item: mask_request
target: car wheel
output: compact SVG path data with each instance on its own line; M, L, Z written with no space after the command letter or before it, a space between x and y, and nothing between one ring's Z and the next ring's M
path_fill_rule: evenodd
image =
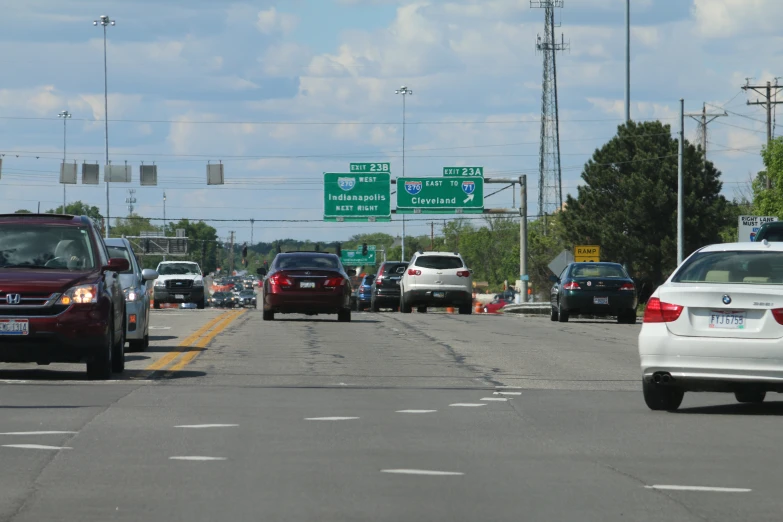
M559 315L558 310L553 306L551 307L550 316L550 320L554 322L558 321Z
M161 308L160 303L156 301L153 305L154 309L159 310Z
M748 390L744 390L742 391L737 391L734 393L737 401L741 403L762 403L766 396L766 391Z
M262 319L265 321L273 321L274 319L274 312L264 310L262 315Z
M427 313L427 307L425 306L418 306L417 309L417 313Z
M458 312L461 315L471 315L473 310L471 305L464 305L459 307Z
M112 373L122 373L125 368L125 324L123 323L122 333L120 337L114 345L112 355Z
M205 306L204 302L200 302L198 303L197 304L197 309L204 309L205 307Z
M107 380L111 377L112 371L112 353L114 346L113 334L114 336L113 324L108 327L108 333L101 353L96 354L93 360L86 365L88 379L93 380Z
M404 297L404 294L401 294L400 303L400 312L408 314L412 312L412 308L410 304L408 303Z
M666 386L657 385L652 382L645 381L643 383L643 394L645 402L649 409L656 411L673 411L678 409L682 402L684 397L684 390Z
M568 322L569 318L569 313L568 311L563 309L562 307L562 303L558 303L558 312L557 310L558 317L558 321L562 323Z
M336 319L340 322L350 322L351 320L351 310L349 309L341 309L338 313L338 319Z

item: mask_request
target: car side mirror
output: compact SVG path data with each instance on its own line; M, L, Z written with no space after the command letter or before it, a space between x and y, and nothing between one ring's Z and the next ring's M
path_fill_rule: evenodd
M123 258L111 258L106 266L102 267L102 274L108 271L115 272L122 272L126 271L130 269L130 264L128 260Z
M559 278L558 277L554 275L550 275L549 277L549 281L553 283L557 283L559 282Z
M142 280L145 281L149 281L157 279L159 275L158 275L157 271L156 271L152 269L143 269L142 272Z

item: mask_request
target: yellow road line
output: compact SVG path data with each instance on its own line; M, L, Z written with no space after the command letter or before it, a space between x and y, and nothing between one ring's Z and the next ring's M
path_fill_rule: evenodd
M233 311L226 311L206 324L184 339L181 342L176 349L170 352L154 363L148 366L145 370L151 372L157 371L165 367L181 355L184 350L192 345L202 335L208 331L221 321L230 315Z
M207 334L200 338L195 344L195 348L185 353L179 361L173 366L166 371L171 372L179 371L195 359L215 337L225 330L227 327L237 319L246 313L246 309L239 312L227 318Z

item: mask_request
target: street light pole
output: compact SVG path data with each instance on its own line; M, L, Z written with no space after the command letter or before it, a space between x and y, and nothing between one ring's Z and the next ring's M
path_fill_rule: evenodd
M404 86L399 89L395 90L395 94L398 94L402 96L403 106L402 133L402 176L405 177L405 142L406 120L406 97L413 94L413 91ZM402 227L401 256L401 261L405 261L405 214L402 214Z
M66 146L67 128L66 124L67 120L73 116L69 111L65 110L59 113L57 117L63 118L63 167L66 162ZM63 199L62 214L65 214L66 202L66 185L67 184L63 183Z
M101 15L99 20L94 21L94 26L101 25L103 28L104 66L104 84L105 90L104 94L105 108L105 170L109 165L108 119L108 91L107 68L107 25L115 26L115 21L110 19L108 15ZM110 233L110 202L109 181L107 177L106 184L106 222L105 233L107 239Z
M166 194L164 191L163 196L163 222L164 226L163 231L164 236L165 236L166 224L166 203L167 197L166 199Z

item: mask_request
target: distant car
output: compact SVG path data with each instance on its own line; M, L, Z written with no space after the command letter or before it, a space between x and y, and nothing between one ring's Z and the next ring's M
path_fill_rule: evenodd
M757 232L753 241L756 242L761 242L765 240L769 242L783 242L783 222L779 221L774 222L769 222L762 225Z
M95 223L86 216L41 214L0 215L0 362L49 364L54 363L86 363L88 378L93 379L107 379L124 370L126 304L119 275L130 268L127 259L111 257Z
M369 307L371 303L372 289L372 284L375 277L374 273L363 277L358 286L357 293L356 310L362 311Z
M762 403L768 392L783 392L783 267L783 243L744 242L711 245L700 249L689 256L662 285L655 290L647 302L638 341L644 400L651 410L677 410L686 392L732 392L740 403Z
M602 317L615 315L618 323L635 324L638 299L635 283L619 263L595 262L593 263L571 263L563 271L559 277L554 276L550 278L554 284L550 290L551 321L567 322L570 316L580 314Z
M400 312L409 314L415 306L420 313L426 312L428 307L456 307L459 314L468 315L472 313L472 272L466 265L460 254L453 252L428 252L418 251L413 257L402 277L400 284L401 299L400 304Z
M492 314L497 313L508 304L513 303L513 299L507 296L505 297L501 295L496 295L492 301L484 305L483 310L484 313L490 313Z
M325 314L336 314L339 322L349 322L351 318L351 297L352 289L349 276L342 264L339 257L333 254L324 253L299 252L278 254L273 261L263 287L263 320L272 321L277 313L289 314L298 313L310 315Z
M194 262L184 261L163 261L158 266L156 270L159 276L154 285L154 308L158 309L162 303L195 303L199 309L203 309L205 305L205 292L203 275L198 264Z
M251 307L256 308L256 293L252 290L242 290L237 297L238 301L238 305L242 307Z
M158 274L154 269L141 269L133 252L130 242L124 238L109 238L104 240L110 256L114 258L122 258L127 260L131 265L129 269L120 273L120 280L125 298L126 310L126 338L128 342L130 351L145 351L149 345L150 307L150 298L147 283L156 279Z
M233 308L235 303L233 297L230 293L226 292L215 292L210 299L209 302L210 305L217 308Z
M408 266L408 262L392 262L386 261L380 267L371 288L371 303L370 307L371 311L376 312L383 308L390 308L398 311L400 303L400 281Z

